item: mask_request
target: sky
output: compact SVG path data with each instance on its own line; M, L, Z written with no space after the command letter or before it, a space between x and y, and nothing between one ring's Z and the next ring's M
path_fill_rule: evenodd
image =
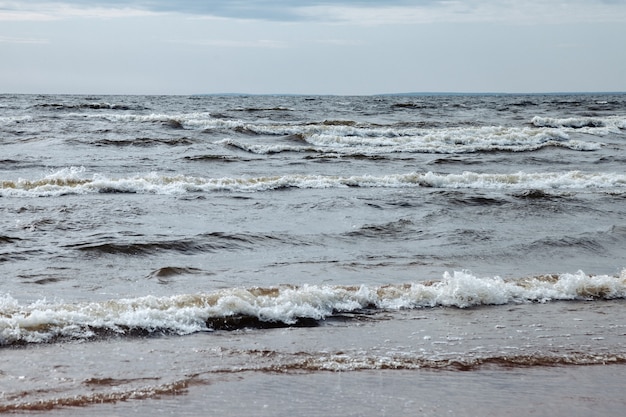
M517 93L626 91L626 0L247 0L28 0L0 1L0 93L137 94L217 94L222 93L359 95L408 92Z

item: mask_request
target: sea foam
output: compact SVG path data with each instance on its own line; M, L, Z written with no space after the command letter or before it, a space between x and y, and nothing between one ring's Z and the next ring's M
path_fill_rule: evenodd
M269 154L281 152L333 152L345 155L356 153L363 154L397 153L468 153L492 151L528 152L552 146L582 151L593 151L601 148L601 143L571 139L569 133L582 130L592 135L605 136L611 132L619 132L626 127L626 119L622 117L556 119L536 116L531 121L529 127L491 126L469 126L428 128L360 123L315 122L305 123L251 122L238 119L224 119L207 112L172 114L79 114L71 114L70 117L103 119L117 123L151 123L174 124L184 129L201 130L226 136L215 143L238 148L256 154ZM247 143L237 140L236 136L242 132L253 135L285 137L302 137L304 144L285 143Z
M300 175L296 174L275 176L207 178L181 175L169 176L156 173L115 178L101 174L85 175L86 170L80 166L63 169L40 178L31 180L25 179L0 181L0 197L50 197L71 194L116 193L173 194L195 192L262 192L288 188L315 189L351 187L374 188L405 188L426 187L460 189L486 189L509 190L541 189L564 190L626 188L626 175L617 173L588 173L580 171L556 172L523 172L492 174L466 171L460 174L443 174L432 172L416 172L378 176L368 175L341 176L321 175Z
M302 319L319 321L344 313L360 313L367 309L371 314L383 311L436 307L468 308L483 305L497 305L568 300L614 299L626 297L626 269L619 276L601 275L588 275L582 272L537 276L514 280L506 280L499 277L479 277L463 270L445 274L441 280L393 285L373 286L287 285L268 288L230 288L206 294L190 294L165 297L152 296L85 303L70 303L39 301L23 305L9 295L0 296L0 344L38 343L67 338L87 339L100 335L148 334L163 332L181 335L210 330L221 320L232 318L252 318L258 323L281 323L285 325L297 324ZM250 321L240 321L244 327Z

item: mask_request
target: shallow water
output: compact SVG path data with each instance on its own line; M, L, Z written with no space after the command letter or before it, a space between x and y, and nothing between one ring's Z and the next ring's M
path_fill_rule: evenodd
M112 337L86 343L40 344L27 348L5 348L2 384L4 411L59 409L63 415L83 412L86 405L94 415L122 415L132 411L136 415L169 414L289 415L296 411L311 415L336 414L339 410L348 415L407 415L419 411L420 415L439 415L443 412L467 416L479 410L481 415L497 415L507 410L517 415L550 413L556 415L610 415L625 404L620 391L624 382L623 365L626 360L626 333L624 301L559 302L465 309L439 308L337 318L325 321L319 327L238 330L233 332L196 333L188 336Z
M509 407L519 414L587 415L612 413L624 404L610 389L622 383L620 373L626 356L623 301L626 293L625 95L316 97L164 97L10 96L0 96L0 342L5 360L0 368L0 410L48 410L51 414L89 412L98 415L171 413L193 415L208 411L232 415L322 415L341 408L346 415L469 414L499 415Z

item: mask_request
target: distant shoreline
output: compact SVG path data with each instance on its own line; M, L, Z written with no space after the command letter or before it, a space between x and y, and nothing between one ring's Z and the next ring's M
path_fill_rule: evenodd
M614 92L532 92L528 93L486 92L415 92L393 93L357 94L326 94L304 93L204 93L182 94L161 94L151 93L147 94L133 93L28 93L0 92L0 96L14 95L35 96L85 96L89 97L102 96L170 96L174 97L178 96L197 97L266 97L447 97L456 97L465 96L469 97L508 96L582 96L605 95L625 95L626 91L616 91Z
M305 94L283 93L207 93L193 94L190 96L231 96L235 97L244 96L288 96L299 97L297 96L314 97L335 96L339 97L343 96L378 97L393 97L397 96L416 97L441 96L554 96L577 95L625 95L626 91L620 92L540 92L522 93L490 92L470 92L466 93L460 92L419 92L387 93L365 94L360 95L356 94Z

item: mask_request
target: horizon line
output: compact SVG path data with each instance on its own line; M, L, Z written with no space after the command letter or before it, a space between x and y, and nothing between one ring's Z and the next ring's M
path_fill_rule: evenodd
M545 92L459 92L449 91L451 92L425 91L421 92L417 91L415 92L374 93L366 94L347 94L325 93L318 94L312 93L221 93L204 93L190 94L193 96L364 96L362 97L374 96L461 96L465 95L470 96L511 95L576 95L611 94L626 94L626 91L567 91Z
M451 91L447 92L443 91L414 91L412 92L378 93L360 94L320 93L256 93L234 92L205 93L108 93L22 93L0 92L0 95L56 95L79 96L93 96L97 95L108 96L188 96L192 97L207 96L317 96L321 97L326 96L330 97L335 96L339 97L343 96L346 97L353 96L357 97L396 96L504 96L527 95L619 95L626 94L626 91L565 91L543 92L457 92Z

